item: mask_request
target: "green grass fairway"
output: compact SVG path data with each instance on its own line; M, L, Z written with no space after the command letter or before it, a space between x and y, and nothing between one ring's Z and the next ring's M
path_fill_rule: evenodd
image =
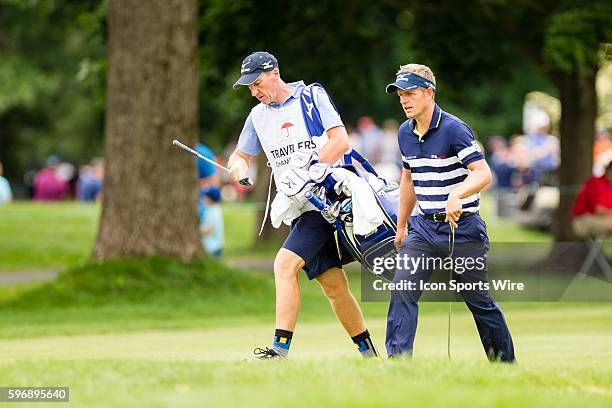
M456 403L481 407L608 406L612 392L612 305L605 303L509 303L502 305L515 341L519 365L491 364L485 359L472 317L462 303L453 304L452 335L452 362L446 356L447 303L423 303L413 360L362 361L352 343L336 321L317 284L301 278L302 307L289 361L244 361L256 346L269 346L273 330L273 284L271 275L238 272L208 261L185 265L159 257L143 261L122 261L88 265L70 270L55 283L2 288L0 310L0 385L27 386L71 386L71 406L95 407L272 406L448 406ZM384 355L386 302L361 304L376 345ZM359 274L350 274L351 286L359 295Z
M51 203L15 202L5 206L0 206L0 273L27 270L54 269L60 270L86 261L90 256L96 236L100 211L99 205L70 202ZM250 203L227 204L223 207L226 237L226 255L231 257L247 253L251 256L255 235L254 231L256 220L255 205ZM263 255L273 254L277 248L263 248Z
M274 286L271 274L241 272L206 259L185 264L162 258L86 263L95 235L99 207L68 203L48 205L17 203L0 209L0 272L54 268L65 272L53 283L0 286L0 386L70 386L70 404L19 403L19 407L61 406L88 407L270 407L275 406L432 407L610 407L612 393L612 303L507 303L502 305L515 342L519 365L490 364L485 357L471 316L462 303L453 304L451 362L446 356L447 303L422 303L414 359L363 361L335 318L318 285L301 276L302 306L289 361L246 361L255 346L269 346L274 328ZM228 255L253 256L251 239L254 226L253 205L225 206ZM549 242L547 235L521 230L510 222L491 219L488 224L492 241ZM376 345L384 355L386 302L361 304ZM354 293L359 296L359 273L348 273ZM255 255L270 256L268 247ZM18 406L0 402L0 406Z
M242 361L255 345L268 345L272 331L272 314L268 323L228 320L213 327L167 330L144 330L122 333L120 326L111 334L53 335L0 340L0 385L63 385L71 387L71 406L95 407L230 406L434 406L531 407L554 406L609 407L612 391L612 307L608 305L540 305L533 310L525 305L506 305L508 320L515 339L519 362L518 366L490 364L485 360L471 317L460 304L455 305L453 324L453 361L446 359L446 312L438 305L424 304L416 344L416 355L412 360L390 361L361 361L356 351L337 323L327 318L323 321L308 320L298 325L289 361L281 362ZM366 306L366 313L377 347L383 348L385 322L380 313L371 313Z
M59 203L45 203L17 202L0 208L0 273L27 270L50 269L63 269L86 261L91 253L95 238L100 210L98 205L69 202ZM280 245L254 247L256 224L255 203L229 203L223 205L226 243L225 256L229 258L236 257L272 257ZM546 234L522 229L510 220L498 220L493 217L493 197L485 195L482 201L482 211L487 222L490 236L492 242L550 242L550 236Z

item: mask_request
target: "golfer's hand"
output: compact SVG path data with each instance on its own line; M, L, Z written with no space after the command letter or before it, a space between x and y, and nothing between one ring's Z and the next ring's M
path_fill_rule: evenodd
M248 169L248 164L244 158L238 156L234 156L229 164L229 171L230 175L235 181L239 181L247 177Z
M454 228L458 227L457 223L462 212L462 206L459 197L451 192L448 197L445 211L446 215L445 222L447 222Z
M407 235L407 228L405 227L398 227L397 229L396 236L394 241L394 245L395 247L398 251L400 250Z

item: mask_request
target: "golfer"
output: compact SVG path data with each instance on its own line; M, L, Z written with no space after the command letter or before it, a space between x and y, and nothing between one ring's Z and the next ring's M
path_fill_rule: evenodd
M395 81L387 86L386 93L397 93L402 107L408 119L399 128L398 139L403 165L400 187L400 203L395 244L403 257L423 259L415 268L397 269L394 281L409 280L427 282L431 276L431 263L425 261L429 258L473 259L471 267L458 273L451 268L454 280L475 284L476 290L460 292L473 315L485 352L490 359L511 362L515 360L512 338L500 308L481 284L487 282L486 255L489 243L485 224L479 214L480 198L479 193L491 180L491 172L470 128L461 119L441 110L435 101L436 85L434 74L426 65L409 64L400 67ZM388 314L386 345L388 356L411 355L417 326L418 304L422 289L409 292L393 292ZM407 222L416 205L417 215L410 217L409 230Z
M263 150L272 168L275 180L280 180L283 173L290 169L290 156L297 151L318 151L318 162L332 164L336 162L350 149L347 133L340 117L325 90L320 85L306 86L303 81L286 83L281 79L277 59L268 52L255 52L245 58L241 67L241 76L234 85L235 90L241 85L248 86L251 93L260 103L253 108L247 118L235 150L230 157L228 164L232 177L237 180L246 177L250 161ZM303 268L309 279L316 279L328 299L337 317L363 357L376 357L377 353L373 345L358 303L350 291L333 233L334 229L318 211L305 211L311 206L304 206L302 214L293 221L289 235L276 256L274 263L276 295L276 329L271 348L257 348L254 353L261 358L286 358L290 348L300 306L300 291L298 283L298 272ZM313 118L313 112L317 112L328 137L327 143L319 150L307 130L306 116ZM304 109L300 100L303 96L313 101Z

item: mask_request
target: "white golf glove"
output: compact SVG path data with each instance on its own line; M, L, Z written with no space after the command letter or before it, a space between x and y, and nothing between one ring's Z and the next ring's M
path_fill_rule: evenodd
M244 180L247 176L248 170L248 165L247 161L243 158L239 156L232 156L230 160L229 166L229 170L230 176L236 181Z

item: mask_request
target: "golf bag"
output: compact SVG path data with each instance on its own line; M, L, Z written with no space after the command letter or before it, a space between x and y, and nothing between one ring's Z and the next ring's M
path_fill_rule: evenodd
M354 220L353 205L353 198L350 194L332 174L327 175L323 181L318 183L312 191L306 192L305 196L336 229L338 249L342 261L346 264L346 253L369 270L373 270L374 258L391 256L396 250L393 244L397 229L397 213L399 205L399 186L395 183L389 183L380 177L369 163L357 152L353 150L350 154L345 155L343 165L337 166L353 173L367 181L383 214L383 221L374 231L366 235L358 235L354 233L353 224ZM354 164L353 159L360 163L362 170Z
M365 236L354 234L353 229L353 223L354 217L352 199L346 192L336 188L337 181L330 174L318 184L320 193L307 192L305 196L336 229L338 249L342 259L346 252L365 267L372 271L374 258L390 255L395 249L393 244L397 228L397 214L399 206L399 186L394 183L390 183L379 177L374 169L361 154L353 150L348 154L344 155L344 164L339 166L366 180L375 195L377 203L384 215L382 224L373 232ZM303 116L308 132L311 137L321 136L325 131L314 97L314 88L319 87L324 88L320 84L316 83L306 86L300 97ZM354 164L353 159L361 165L362 171ZM337 109L330 98L332 105Z

